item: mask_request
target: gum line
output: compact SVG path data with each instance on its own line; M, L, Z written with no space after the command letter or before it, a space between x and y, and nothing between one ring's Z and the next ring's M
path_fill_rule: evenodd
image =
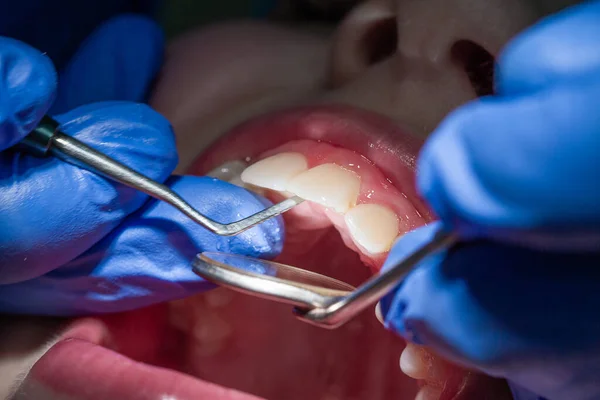
M253 162L284 152L293 152L303 154L306 158L309 169L326 163L333 163L357 174L361 178L360 191L356 204L377 204L387 207L395 213L399 222L399 235L424 224L425 220L418 212L404 194L390 183L373 162L361 155L349 150L333 146L326 143L307 140L289 142L262 154ZM363 262L379 268L388 253L376 254L365 254L364 249L359 249L350 236L343 215L317 204L307 202L287 213L288 225L292 225L294 230L314 230L324 228L333 224L341 234L346 245L360 254ZM277 194L269 193L269 197L277 201L281 198Z

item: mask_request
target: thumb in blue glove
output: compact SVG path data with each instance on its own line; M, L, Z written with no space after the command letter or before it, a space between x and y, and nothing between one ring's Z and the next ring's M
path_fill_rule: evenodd
M477 101L458 110L442 123L426 145L419 160L418 186L420 190L442 221L406 235L394 247L384 269L426 241L441 227L458 230L468 241L450 250L427 259L392 293L382 300L381 307L387 327L457 363L508 379L514 385L516 397L524 391L550 399L600 399L600 383L596 377L600 367L600 323L596 312L600 304L600 282L598 242L600 215L600 192L596 176L600 166L600 118L595 106L600 93L600 3L594 0L542 21L510 44L499 61L497 83L498 95Z
M101 26L84 42L79 50L60 74L60 83L57 83L57 74L50 59L35 49L19 41L5 37L0 37L0 67L3 78L0 82L0 152L14 145L35 128L43 116L50 111L51 114L64 113L76 107L94 102L119 100L130 101L142 101L146 96L151 83L161 66L164 42L162 33L156 24L147 18L135 15L123 15L109 20ZM59 97L55 96L58 87Z
M163 43L158 27L147 19L135 16L114 18L102 26L83 44L78 53L61 74L61 79L72 84L54 101L57 87L55 70L49 59L26 44L7 38L0 38L0 55L7 70L1 83L6 101L0 104L0 114L5 116L0 133L0 140L11 146L31 131L51 106L55 109L79 106L87 101L96 102L111 100L140 101L141 93L138 88L147 86L159 67ZM34 246L45 237L51 237L52 223L41 224L40 219L48 221L53 218L72 219L72 208L78 204L77 192L88 188L98 195L107 196L107 189L103 187L78 186L79 169L73 170L56 159L40 160L8 152L0 153L0 185L2 197L0 225L5 232L13 231L12 237L3 237L0 283L9 283L37 276L65 262L65 258L40 261L34 260L50 256ZM169 123L143 105L107 103L83 108L78 112L55 118L65 125L61 128L68 134L82 134L82 141L101 149L104 141L116 141L113 146L123 146L112 151L126 158L130 152L138 152L135 140L145 141L148 145L138 158L130 159L132 167L151 171L150 176L161 181L167 178L177 162L172 132ZM140 193L131 191L121 215L105 213L103 219L86 220L83 215L72 223L69 234L86 248L115 227L123 217L141 206L146 197ZM29 268L20 268L22 253L28 253ZM131 70L135 64L137 72L125 75L114 72ZM94 178L93 183L104 186L105 180ZM88 238L84 231L97 232L95 237ZM119 43L123 49L115 45L114 37L121 37ZM121 195L117 190L114 194L117 204ZM98 86L88 86L90 81L98 82ZM89 123L77 117L90 117ZM96 199L97 205L109 200ZM139 64L139 60L155 61ZM40 193L36 195L34 188L38 186ZM71 255L65 252L67 260Z
M190 271L190 263L197 252L208 250L236 252L256 256L268 257L279 253L283 232L279 220L273 220L233 238L223 238L209 233L166 204L151 202L143 194L56 159L39 159L10 151L0 153L0 258L0 310L5 312L59 315L76 315L126 310L185 296L209 286ZM264 208L264 200L242 189L213 179L192 177L168 178L177 162L173 134L169 122L145 105L111 101L83 106L56 117L63 131L158 181L164 181L210 217L222 222L231 222ZM102 48L103 37L115 38L114 29L123 28L124 24L112 24L97 32L98 37L90 39L73 62L93 70L93 57L110 56L90 49ZM144 90L112 91L104 86L95 96L84 90L86 100L142 96ZM145 70L131 76L127 83L139 77L130 87L144 88L152 74L145 69L156 69L156 65L145 64L138 67ZM24 45L14 42L17 47L22 47L29 63L39 67L41 55ZM123 82L110 82L121 75L97 72L97 78L117 87ZM27 91L32 82L20 79L10 90ZM126 63L128 67L114 70L128 70L139 60L123 56L115 61ZM77 76L85 78L80 69L72 67L71 83L77 88ZM53 85L38 94L38 98L53 98ZM41 76L53 82L55 75L50 65ZM49 105L49 101L36 109L34 115L41 117ZM77 104L79 96L72 92L65 104ZM22 134L10 142L15 142L31 128L21 123Z
M8 38L0 37L0 71L2 78L0 82L0 152L14 145L35 128L50 106L54 99L57 82L57 76L51 60L34 49L18 41Z

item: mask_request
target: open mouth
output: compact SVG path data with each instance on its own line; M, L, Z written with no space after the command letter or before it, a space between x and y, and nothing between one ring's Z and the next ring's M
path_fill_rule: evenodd
M193 297L124 314L76 321L53 347L35 364L23 389L48 399L238 399L409 400L498 400L511 398L505 383L452 365L420 347L408 344L382 327L371 309L337 330L329 331L296 321L290 307L219 288ZM433 218L417 195L414 185L414 164L421 142L404 132L395 124L377 115L347 107L336 106L290 110L260 117L238 127L202 155L190 170L194 175L208 174L256 190L275 201L292 193L309 200L285 214L286 240L283 252L276 261L317 272L357 286L379 270L395 239L404 233L428 222Z

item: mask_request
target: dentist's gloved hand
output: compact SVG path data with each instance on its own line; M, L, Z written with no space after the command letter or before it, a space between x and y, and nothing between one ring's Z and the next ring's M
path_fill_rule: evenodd
M167 204L150 200L145 195L54 158L40 159L18 153L9 148L29 132L52 105L63 131L159 181L163 181L208 216L222 222L230 222L265 208L262 200L240 188L209 178L187 177L169 177L178 162L173 135L169 122L145 105L126 101L141 101L161 61L162 37L156 27L147 20L136 17L126 17L111 21L97 31L83 46L61 75L58 99L53 103L57 82L53 66L45 56L24 44L7 38L0 38L0 214L0 312L57 315L76 315L127 310L185 296L211 287L192 272L190 263L197 252L211 250L266 257L277 254L281 246L280 220L272 220L243 234L228 238L213 235Z
M545 20L522 34L509 45L498 61L497 95L476 101L454 112L443 122L425 145L418 163L418 188L442 221L406 235L394 247L386 263L386 268L431 238L439 227L460 232L468 241L452 250L427 259L394 291L382 300L382 313L388 328L456 362L509 380L517 399L585 400L600 398L600 243L600 111L600 1L594 1L572 8Z

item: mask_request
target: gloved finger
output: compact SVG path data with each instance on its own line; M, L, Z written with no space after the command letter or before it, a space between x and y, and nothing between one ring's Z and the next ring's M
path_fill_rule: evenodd
M33 130L47 111L54 99L56 88L56 73L50 59L33 48L21 42L5 37L0 37L0 151L12 146Z
M510 388L513 400L547 400L543 397L538 395L520 386L508 381L508 384Z
M104 101L115 100L141 102L145 100L152 82L159 70L162 62L164 45L163 35L158 25L148 18L136 15L123 15L112 19L103 24L84 42L79 50L60 74L58 96L51 110L52 114L65 112L81 105Z
M555 372L563 371L562 363L594 345L600 332L600 323L594 316L600 303L600 271L592 266L600 261L600 253L587 254L551 253L486 241L480 241L464 244L424 260L399 286L382 300L381 309L386 327L412 341L431 348L438 354L465 366L479 369L496 377L499 371L513 371L513 379L526 373L534 362L551 362L540 356L545 349L561 349L566 357L557 361ZM439 227L434 224L404 236L394 247L384 269L430 239ZM518 358L520 365L506 364Z
M70 261L88 249L118 225L124 217L141 207L147 196L140 192L100 177L98 175L55 158L42 159L19 153L0 152L0 216L0 266L0 282L6 283L29 279L51 270ZM168 121L145 105L130 103L113 102L95 104L78 108L57 118L63 131L158 181L164 181L176 167L177 157L173 134Z
M600 95L600 77L585 83L560 86L521 98L487 98L470 104L451 114L437 129L424 147L418 161L417 183L420 191L438 216L448 225L460 230L466 235L491 234L514 229L537 231L541 229L556 230L557 236L568 246L579 245L579 228L583 231L597 229L600 219L600 187L597 183L596 171L600 169L600 158L596 155L600 144L600 114L589 112L589 104ZM561 231L568 227L572 237ZM593 242L581 246L593 246Z
M600 35L600 1L590 1L574 6L555 15L549 17L525 31L508 44L499 59L496 79L498 92L502 95L514 95L527 92L533 92L543 88L552 86L561 81L571 81L576 77L580 77L588 75L597 75L600 68L600 43L598 39Z
M281 218L273 219L236 236L222 237L211 233L166 203L152 200L138 212L132 215L108 236L79 258L33 281L0 288L0 309L12 312L31 313L45 313L55 315L74 315L123 311L183 297L213 287L195 274L190 267L196 254L203 251L217 251L264 258L274 257L282 250L283 228ZM211 218L224 223L232 222L264 209L263 201L244 189L212 178L186 177L169 178L167 184L190 201L198 210Z
M397 287L381 299L379 303L384 321L384 326L389 329L418 344L421 342L411 330L407 330L401 319L406 307L404 299L397 296L399 289L414 275L422 274L424 269L431 265L438 263L442 260L445 255L445 251L441 251L423 260L406 278L399 283ZM381 271L385 272L395 264L401 261L408 255L427 242L431 240L439 230L441 226L441 222L435 222L412 231L402 236L393 246L383 266Z

